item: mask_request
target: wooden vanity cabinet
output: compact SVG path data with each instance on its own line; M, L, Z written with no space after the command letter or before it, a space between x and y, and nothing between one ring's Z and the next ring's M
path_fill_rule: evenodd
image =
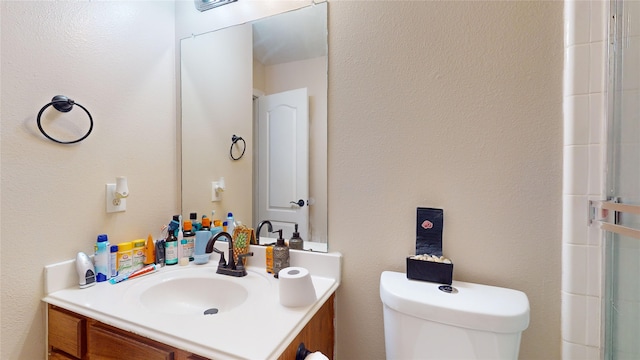
M129 359L162 360L206 360L205 358L187 352L117 328L52 305L48 305L48 328L49 360L56 360L106 360L110 359L117 360Z
M49 304L48 309L48 328L49 360L68 360L72 359L89 360L105 359L121 360L126 359L165 360L207 360L205 358L117 328ZM332 295L310 321L289 345L278 360L295 360L298 347L302 341L310 351L320 351L328 357L333 360L334 334L334 295Z
M48 333L49 355L49 359L81 359L85 358L86 352L86 318L77 315L54 306L49 305L48 314Z
M303 343L308 350L313 352L318 351L326 355L329 359L333 359L334 351L335 334L334 319L334 293L324 304L290 344L282 354L278 360L296 360L296 355L299 344Z

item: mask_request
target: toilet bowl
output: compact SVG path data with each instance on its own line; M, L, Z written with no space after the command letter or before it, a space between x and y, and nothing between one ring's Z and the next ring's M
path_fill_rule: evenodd
M451 286L408 279L404 273L386 271L381 274L380 283L380 295L383 305L386 358L402 360L427 359L517 359L520 345L521 333L528 327L530 310L527 296L521 291L457 281L453 281Z

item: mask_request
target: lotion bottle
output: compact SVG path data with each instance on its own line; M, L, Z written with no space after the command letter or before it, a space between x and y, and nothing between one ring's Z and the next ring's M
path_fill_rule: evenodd
M285 268L289 267L289 257L290 259L289 248L285 245L285 241L282 235L282 229L275 231L272 233L279 232L278 238L276 244L273 248L273 267L274 277L278 278L279 271Z

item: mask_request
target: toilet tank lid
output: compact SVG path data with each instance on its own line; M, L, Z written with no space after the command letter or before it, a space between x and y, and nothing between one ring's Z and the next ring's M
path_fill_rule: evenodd
M386 271L381 274L380 283L380 296L383 304L401 313L428 320L459 327L499 333L514 333L523 331L528 327L530 310L528 299L525 293L517 290L457 281L453 281L452 286L458 291L454 293L447 293L438 289L441 284L408 279L405 273Z

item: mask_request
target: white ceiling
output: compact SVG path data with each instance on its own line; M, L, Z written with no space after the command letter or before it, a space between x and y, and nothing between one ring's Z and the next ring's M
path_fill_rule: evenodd
M271 65L314 58L327 55L327 22L326 3L301 8L253 22L254 58L265 65Z

